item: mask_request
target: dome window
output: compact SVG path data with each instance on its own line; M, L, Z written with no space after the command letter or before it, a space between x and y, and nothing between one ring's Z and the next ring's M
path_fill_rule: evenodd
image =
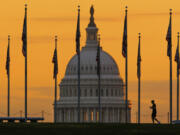
M118 96L118 93L116 89L115 92L115 96Z
M120 96L120 92L121 91L117 90L117 96Z
M109 92L107 88L106 93L107 98L109 96Z
M93 92L91 88L90 91L90 96L93 96Z
M88 71L88 66L86 66L86 71Z
M84 96L87 97L87 89L85 89L84 92Z
M93 69L93 67L91 65L90 68L91 72Z
M78 96L78 92L76 88L75 91L75 96Z
M81 68L82 72L84 69L83 65Z
M103 89L101 89L101 96L105 95L103 93Z
M67 89L65 89L65 97L67 97Z
M113 96L113 88L111 91L111 96Z
M70 95L68 96L72 96L72 89L70 89Z
M81 88L80 91L80 96L83 96L83 92Z
M98 89L96 89L96 96L98 96Z

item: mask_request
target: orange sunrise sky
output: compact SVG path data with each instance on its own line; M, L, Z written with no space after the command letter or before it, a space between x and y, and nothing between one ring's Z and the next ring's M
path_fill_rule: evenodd
M136 122L138 84L137 83L137 66L138 34L140 31L142 34L141 48L142 54L142 122L151 122L151 111L149 108L151 99L156 100L159 118L163 122L167 122L167 113L169 110L169 60L167 56L167 43L165 39L169 22L169 9L173 8L173 32L173 59L175 54L177 42L177 32L180 32L180 0L3 0L0 5L0 80L0 116L6 116L7 108L7 77L5 68L8 39L8 34L11 35L11 110L12 116L20 116L20 110L24 111L24 58L22 54L22 43L21 39L23 26L24 12L24 4L28 3L28 111L31 116L41 116L41 111L45 110L45 122L53 122L53 107L54 91L53 68L52 60L54 48L54 36L58 35L58 61L59 65L58 84L64 76L67 63L75 53L75 38L77 18L77 7L79 3L81 7L81 46L85 46L86 34L85 29L88 25L90 16L89 11L91 5L93 4L95 9L95 21L101 35L101 45L106 52L113 56L119 66L120 74L124 81L125 75L125 60L122 55L122 41L124 20L125 6L128 5L128 43L129 65L129 98L132 103L132 122ZM176 64L173 60L173 120L176 118Z

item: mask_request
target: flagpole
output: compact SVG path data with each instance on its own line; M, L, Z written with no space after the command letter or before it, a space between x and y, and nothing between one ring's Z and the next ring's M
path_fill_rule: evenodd
M7 109L8 114L7 114L9 118L10 114L10 63L9 61L8 75L8 111ZM8 37L8 50L10 56L10 34ZM10 59L10 58L9 57L9 59Z
M138 64L139 68L138 66L139 70L139 71L138 75L139 73L138 78L138 124L142 123L139 121L141 120L140 117L141 111L140 113L141 109L141 105L140 107L141 99L141 74L140 76L141 72L141 62L140 62L138 57L139 64L138 62L139 66ZM140 51L140 45L141 35L139 32L139 51ZM140 53L140 52L139 52L139 53Z
M80 85L80 51L79 49L78 60L78 123L80 123L80 92L81 94Z
M54 106L54 113L55 111L54 116L54 122L57 123L57 74L55 74L55 93ZM55 36L55 49L57 49L57 36ZM57 64L56 62L55 64ZM56 53L56 55L57 55L57 54Z
M172 124L172 38L171 36L171 40L170 53L170 124ZM172 15L172 9L170 9L170 18ZM171 25L172 25L172 24L171 23Z
M178 55L177 68L177 120L179 120L179 31L178 34L178 49L177 47L178 51Z
M99 54L98 67L100 69L96 69L99 70L98 75L98 82L99 96L99 123L101 123L101 112L102 114L101 105L101 72L100 59L100 35L97 36L99 36L98 39L98 52L99 50L98 54L99 52L98 56Z
M78 101L77 112L78 110L77 117L78 123L80 123L80 98L81 94L80 83L80 38L79 40L80 36L80 30L78 34L78 30L81 28L78 28L79 27L81 26L79 26L77 27L77 31L76 35L77 33L76 38L76 48L78 60L78 66L77 64L78 68L78 77L77 75L78 79ZM80 16L80 6L78 6L78 22L79 24L78 25L80 24L79 18Z
M26 44L25 44L26 45L26 52L25 52L26 56L25 56L25 121L27 121L27 31L26 31ZM27 19L27 4L25 4L25 15L26 15L26 19ZM27 28L27 23L26 23L26 28ZM27 29L26 29L27 30Z
M126 74L126 80L125 78L126 82L126 123L128 123L128 47L125 49L127 49L126 52L127 50L126 57L126 63L125 68L126 72L125 70ZM126 5L126 12L125 10L126 13L126 17L127 15L128 10L127 9L128 8Z

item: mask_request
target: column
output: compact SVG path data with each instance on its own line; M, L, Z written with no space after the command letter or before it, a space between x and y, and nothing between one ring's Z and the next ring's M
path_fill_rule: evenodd
M105 122L108 123L109 119L109 117L108 106L105 111Z
M70 109L67 109L68 119L67 123L68 122L70 122Z
M78 119L77 118L77 108L74 108L74 121L76 124Z
M86 123L89 122L89 115L88 108L86 108Z
M123 109L119 108L119 116L120 114L119 119L120 123L122 123L122 110Z
M112 123L112 108L109 108L109 122Z
M59 115L59 110L57 108L56 112L57 111L56 116L56 120L58 123Z
M61 118L62 112L61 107L58 112L59 116L58 117L58 121L56 122L61 122Z
M67 109L64 109L64 114L65 118L64 116L64 121L66 124L67 120Z
M93 122L97 123L96 122L96 108L94 108L93 111Z
M75 111L73 107L72 112L72 121L70 122L74 123L74 115Z
M118 110L117 118L117 122L120 123L120 112L118 107L117 112Z
M115 120L115 112L113 107L112 109L112 121L114 124Z
M73 109L71 107L70 112L70 121L72 124L73 120Z
M91 113L90 108L87 108L87 114L88 118L87 122L90 123L91 119Z
M117 119L117 114L118 116L117 112L117 108L114 108L114 121L116 124L118 120Z
M131 122L131 111L129 107L128 112L128 118L130 124Z
M84 122L83 119L83 115L84 117L83 112L83 108L81 108L80 111L80 122L83 123Z
M104 108L102 108L102 115L101 118L102 116L101 120L102 118L102 123L104 123Z
M121 111L122 117L122 123L125 123L125 109L124 107Z
M62 107L61 111L62 109L61 121L62 122L64 122L64 109Z

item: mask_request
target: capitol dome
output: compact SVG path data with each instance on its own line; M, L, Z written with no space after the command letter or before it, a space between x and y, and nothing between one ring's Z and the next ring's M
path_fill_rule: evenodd
M93 5L90 10L91 15L89 24L86 30L87 35L86 44L82 49L80 53L80 91L81 89L80 98L80 111L81 115L80 122L97 122L99 118L98 117L98 87L97 64L96 58L97 54L97 47L99 43L97 37L98 29L94 21L94 10ZM100 69L101 77L101 87L100 91L101 99L102 114L101 118L103 123L121 123L125 122L125 108L126 104L125 103L124 84L122 79L120 75L118 67L113 57L103 50L102 46L101 44L100 53L100 63L101 71ZM77 122L77 118L78 90L78 56L74 55L69 62L66 68L65 77L61 80L60 85L60 98L57 103L56 122ZM130 122L130 116L131 108L129 102L128 113L128 122Z
M82 50L80 54L81 71L81 75L89 75L89 74L97 76L97 64L96 60L97 50L97 46L91 47L92 48L85 46ZM107 53L102 50L102 47L101 50L100 54L101 64L101 74L104 75L115 75L119 76L119 72L118 67L114 59ZM70 61L68 65L66 70L66 74L64 75L68 76L73 75L77 75L77 68L78 58L76 54Z

